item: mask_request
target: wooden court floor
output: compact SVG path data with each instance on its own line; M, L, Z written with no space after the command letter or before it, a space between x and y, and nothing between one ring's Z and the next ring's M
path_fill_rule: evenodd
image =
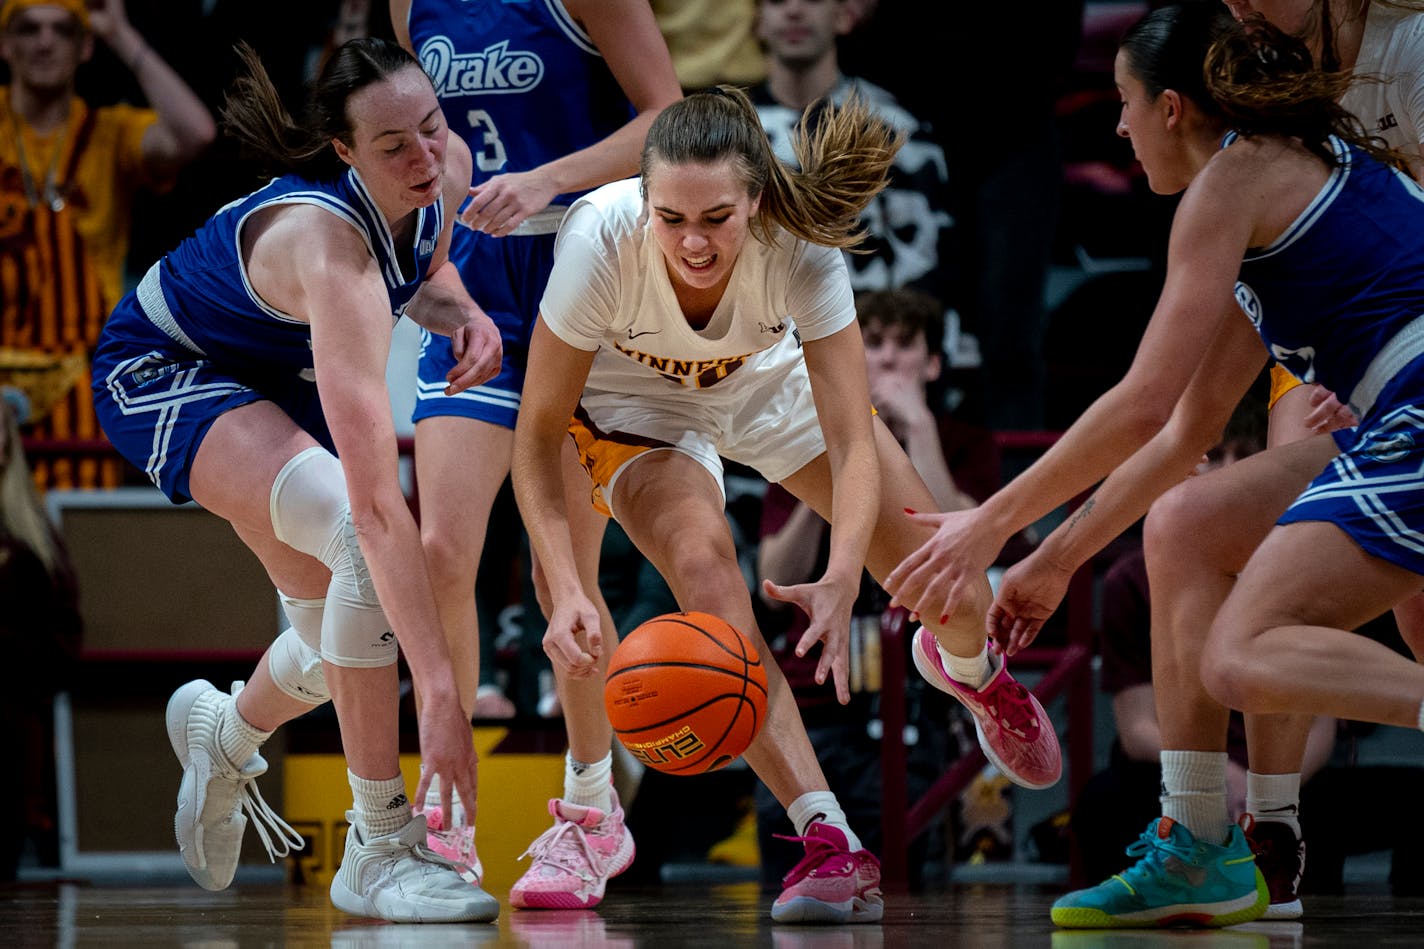
M1013 949L1039 946L1054 949L1272 949L1424 947L1424 898L1397 899L1379 891L1309 899L1303 922L1257 923L1217 931L1056 931L1047 918L1055 888L1007 884L957 884L932 892L889 894L884 922L876 926L792 927L773 925L768 916L770 896L753 884L705 886L692 883L649 887L613 887L597 911L512 911L505 907L497 923L458 925L395 925L350 917L331 907L324 889L278 885L240 885L218 894L190 885L122 886L44 882L0 888L0 946L22 949L166 949L241 949L288 946L345 949L450 949L457 947L605 947L611 949L770 947L777 949L895 949L918 946L952 949Z

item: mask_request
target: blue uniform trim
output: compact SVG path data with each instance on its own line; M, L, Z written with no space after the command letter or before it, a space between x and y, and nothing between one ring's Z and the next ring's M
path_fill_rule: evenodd
M568 38L587 53L601 58L601 54L587 33L583 31L565 9L559 0L544 0L544 4L549 11L552 17Z

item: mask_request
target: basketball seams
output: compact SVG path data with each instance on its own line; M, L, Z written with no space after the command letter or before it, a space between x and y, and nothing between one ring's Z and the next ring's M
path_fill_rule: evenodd
M750 698L741 693L726 692L717 695L695 706L681 709L675 714L663 720L641 724L634 728L613 728L615 734L624 735L636 734L641 732L666 728L714 705L728 699L736 700L740 708L731 721L734 725L741 712L741 707L750 706L755 713L755 706ZM726 738L724 733L719 741Z
M657 660L623 666L610 673L607 677L607 682L611 683L620 676L642 670L666 668L676 668L707 671L739 679L745 683L754 686L764 694L768 694L768 688L748 675L742 672L704 663L686 662L671 660ZM735 693L722 693L728 695Z
M748 667L761 665L761 658L758 653L755 662L751 661L744 648L739 652L733 651L726 642L708 630L684 618L684 614L670 614L660 619L670 624L686 626L701 635L729 655L740 660ZM750 646L750 639L731 625L719 620L724 630L731 634L738 647ZM706 616L711 619L718 620L709 614L685 614Z

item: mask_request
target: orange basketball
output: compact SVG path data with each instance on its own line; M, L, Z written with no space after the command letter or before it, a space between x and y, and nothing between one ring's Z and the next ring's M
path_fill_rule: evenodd
M671 774L697 774L722 768L743 753L757 735L767 715L767 676L759 654L745 635L720 618L699 611L664 614L644 622L626 636L611 655L604 692L605 706L615 733L624 746L646 766Z

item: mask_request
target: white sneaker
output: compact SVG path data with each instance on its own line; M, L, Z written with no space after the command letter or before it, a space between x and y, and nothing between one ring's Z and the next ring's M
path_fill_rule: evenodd
M475 884L469 873L426 847L427 825L424 816L416 815L395 833L363 840L353 811L346 812L349 823L343 860L332 882L330 893L333 904L347 913L405 923L432 922L490 922L498 918L499 902Z
M272 862L304 846L305 840L273 811L261 796L254 780L267 771L267 761L255 753L239 768L233 765L220 748L219 737L223 715L231 710L242 683L234 683L232 696L222 693L206 680L194 680L179 688L168 701L166 717L169 740L183 770L175 817L175 834L184 864L194 880L207 890L221 890L230 885L238 865L243 835L250 815Z

